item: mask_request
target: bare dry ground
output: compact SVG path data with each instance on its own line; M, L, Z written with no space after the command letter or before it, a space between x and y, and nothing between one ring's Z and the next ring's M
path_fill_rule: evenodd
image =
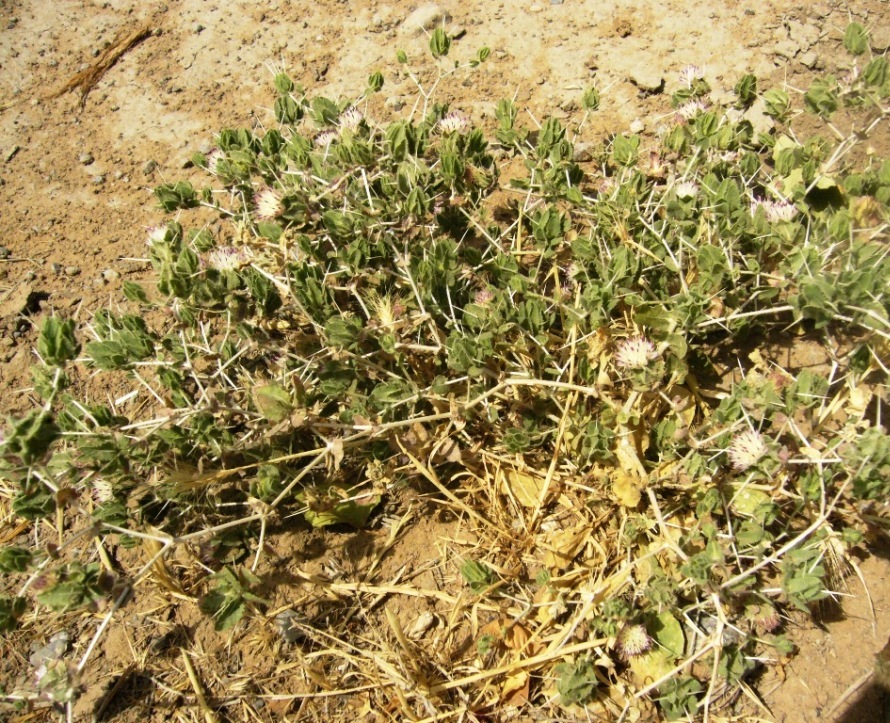
M417 59L425 53L426 35L417 25L416 3L378 0L231 2L172 0L166 3L0 0L0 403L3 413L18 413L34 405L28 372L40 319L52 310L85 323L94 309L121 302L121 281L146 279L145 230L161 218L149 190L160 182L189 177L192 152L213 146L213 133L224 127L271 125L271 67L282 68L309 90L336 98L358 94L370 73L380 69L387 80L377 103L381 115L410 114L417 90L394 62L399 47ZM509 95L533 118L572 113L582 92L595 79L604 100L581 140L592 143L613 131L653 132L669 109L667 97L680 69L691 63L704 67L713 89L728 91L746 71L791 89L803 88L813 71L836 69L844 26L853 18L869 26L880 44L890 33L887 1L799 3L785 0L739 3L705 1L525 0L514 2L444 2L426 17L457 35L455 54L489 46L493 54L478 72L443 82L440 97L490 125L496 100ZM187 647L209 697L233 702L222 709L231 720L392 719L387 711L356 708L332 696L299 694L322 687L312 658L282 644L271 615L259 631L218 634L193 603L138 595L108 629L84 676L85 693L76 710L87 721L104 704L103 720L191 720L203 717L178 650ZM466 629L464 640L437 640L437 623L452 614L458 551L475 542L467 528L420 496L387 501L387 518L358 533L311 531L303 524L282 527L271 534L263 575L277 579L269 610L300 606L318 624L334 607L348 605L349 616L382 627L393 614L433 662L441 645L470 646L480 629ZM831 720L856 699L855 683L863 678L890 633L890 573L885 552L876 551L859 563L874 609L855 574L847 580L842 607L827 609L821 621L790 620L787 625L801 653L755 684L766 707L751 706L743 717L795 721ZM48 641L24 636L1 641L0 681L10 690L32 674L27 646ZM77 87L53 98L77 72L94 67L105 50L130 35L133 43L84 96ZM97 625L87 618L70 632L70 659L79 660ZM339 581L339 599L314 598L305 583L321 573ZM409 580L424 589L442 589L441 599L390 595ZM879 701L872 695L847 720L877 720ZM53 720L52 712L16 713L5 711L6 720ZM372 595L353 596L358 581L381 586ZM472 613L480 628L496 618L496 610ZM1 527L0 542L8 543L18 532ZM42 636L55 630L31 621Z

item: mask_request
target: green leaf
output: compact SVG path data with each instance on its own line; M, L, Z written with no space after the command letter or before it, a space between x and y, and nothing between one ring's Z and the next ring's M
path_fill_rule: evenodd
M862 79L868 85L876 88L884 85L888 77L888 62L885 56L878 56L868 63L862 72Z
M13 498L12 507L13 513L25 519L32 520L46 518L56 510L56 503L54 495L44 488L39 487L28 491L22 491Z
M329 99L324 97L316 97L311 102L310 106L313 119L318 126L330 126L335 124L340 114L340 110L336 103Z
M861 55L868 50L868 34L864 26L857 22L853 22L848 25L845 31L843 42L845 47L849 53L856 56Z
M248 570L244 569L234 573L228 566L208 578L214 582L213 588L202 598L199 606L203 613L210 615L214 618L214 626L217 631L225 631L234 626L245 615L247 602L265 602L263 599L249 592L250 587L260 583L260 579Z
M358 342L363 328L361 319L353 316L348 317L336 316L330 318L325 324L324 330L327 341L333 347L348 349L353 348Z
M448 55L451 45L451 40L442 27L438 27L433 32L430 38L429 45L430 50L433 56L437 58Z
M594 111L598 109L600 104L600 94L597 88L591 87L582 95L582 106L585 110Z
M295 99L288 95L281 95L275 101L273 107L274 115L278 123L287 124L294 124L303 117L303 106L298 103Z
M378 384L371 393L369 399L375 409L382 409L414 397L415 393L407 380L397 379Z
M557 689L560 695L560 703L565 706L582 704L589 700L598 686L598 680L596 674L596 667L593 661L588 658L583 658L571 663L562 663L557 665L554 672L558 676Z
M738 104L742 107L747 107L753 103L756 98L757 92L757 79L755 75L751 74L746 74L736 84L734 90L738 99Z
M0 549L0 570L10 573L17 572L23 572L27 570L31 563L32 555L29 551L23 548L12 546L7 546Z
M640 137L636 135L628 137L623 135L617 135L613 142L613 158L618 165L629 167L635 164L637 160L640 141Z
M132 362L123 345L116 341L107 341L105 342L91 342L87 344L87 352L90 358L90 362L97 367L104 370L112 370L125 368Z
M381 500L380 495L356 494L335 485L322 485L297 495L297 499L306 504L308 509L303 513L306 520L315 528L320 528L338 524L347 524L357 529L364 528L368 519Z
M832 113L836 111L838 106L837 85L833 78L818 78L811 85L804 97L805 104L808 110L824 118L828 118Z
M787 112L790 106L790 99L788 95L785 91L778 89L772 89L764 92L763 99L766 107L765 112L768 116L778 119L782 118Z
M383 88L384 84L384 77L382 73L378 71L376 71L370 75L368 79L368 88L373 92L379 92Z
M701 682L694 678L677 676L658 687L658 700L668 720L675 720L686 717L690 719L694 717L698 709L698 695L704 690Z
M80 347L74 336L74 323L73 319L62 320L58 317L50 316L45 319L37 343L38 352L46 364L57 366L62 366L66 361L73 360L78 354Z
M0 632L7 632L15 629L19 618L23 615L26 609L27 603L25 597L16 597L5 595L0 596Z
M183 181L172 184L164 184L155 188L154 194L162 209L167 212L171 212L176 210L192 208L198 205L196 194L194 189L190 183Z
M472 560L467 560L462 565L460 569L461 575L470 588L474 593L479 594L483 592L493 584L494 580L494 572L487 566L483 563Z
M485 62L490 55L490 48L486 46L481 48L478 52L477 59L479 63Z
M404 50L399 49L396 54L397 62L400 64L407 64L408 60L407 55Z
M136 303L149 304L150 302L144 289L139 283L125 280L122 284L122 289L125 297L129 300Z
M670 612L665 611L657 615L648 616L646 622L646 629L658 643L663 648L668 651L676 658L684 657L686 643L682 625Z
M277 91L281 94L287 94L292 92L294 88L294 83L286 73L279 73L275 75L273 82Z
M59 436L60 431L52 415L42 410L32 410L22 418L11 422L11 430L7 436L3 450L5 455L11 455L20 457L23 464L30 465L40 460L46 453L53 442Z
M294 408L292 398L289 392L276 382L254 388L253 393L254 404L261 415L270 421L276 423L284 420L291 414Z
M37 601L58 612L64 612L84 606L94 606L96 602L104 598L110 588L110 581L106 575L102 573L98 564L94 563L85 565L78 563L70 563L56 571L56 582L37 595Z

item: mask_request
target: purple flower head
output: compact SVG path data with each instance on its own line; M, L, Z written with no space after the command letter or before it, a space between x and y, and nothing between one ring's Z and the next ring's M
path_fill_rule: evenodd
M442 133L447 135L453 133L465 133L470 130L471 124L468 116L460 111L450 111L438 121L438 127Z
M342 113L340 114L338 122L341 130L347 130L353 132L357 130L363 121L364 117L360 110L353 106L351 106Z
M689 64L680 71L680 80L687 88L691 88L696 80L703 79L704 77L704 73L703 69L695 65Z
M759 432L749 429L736 435L733 439L727 452L734 470L738 472L743 472L758 462L769 451L763 437Z
M792 203L787 201L755 200L751 205L751 211L754 216L758 207L763 208L767 220L771 223L778 223L791 221L797 216L799 212L796 206Z
M270 188L264 188L255 194L253 200L256 210L256 216L262 220L272 220L280 216L284 211L281 193L274 189Z
M624 340L618 346L615 356L615 363L620 369L630 370L643 369L658 358L659 354L654 343L642 336L635 336Z
M327 148L337 139L338 135L336 131L330 129L321 132L315 137L314 144L320 148Z
M250 258L248 253L243 249L237 248L230 246L220 246L213 250L208 254L207 263L210 267L218 271L232 271L237 270L250 263Z
M616 646L621 657L626 661L631 658L642 654L646 652L651 648L652 640L648 634L645 626L638 624L631 625L625 624L618 634L616 642Z

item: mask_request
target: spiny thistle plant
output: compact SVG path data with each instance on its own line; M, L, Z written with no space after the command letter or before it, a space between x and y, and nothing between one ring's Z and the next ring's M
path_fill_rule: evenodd
M258 574L267 535L301 515L311 526L366 526L395 488L422 487L474 522L493 545L457 565L468 596L503 612L510 625L479 638L478 657L413 678L398 700L413 717L473 704L480 710L508 704L520 684L527 707L580 706L611 713L650 704L672 719L727 705L757 666L791 653L782 620L832 595L831 556L887 530L883 501L890 492L890 437L867 400L886 383L890 329L890 264L887 242L890 161L853 154L885 118L889 84L885 57L870 58L866 31L854 23L844 39L855 60L848 77L817 79L803 97L804 107L830 122L838 108L866 108L876 120L837 138L799 141L789 129L795 106L786 90L760 90L753 75L739 79L731 106L717 105L703 71L690 66L678 81L668 125L655 140L616 132L582 168L572 146L583 125L550 118L526 128L512 100L498 102L492 137L459 109L436 101L399 54L421 95L410 117L386 122L371 113L384 76L375 73L359 99L311 98L284 73L275 74L274 128L222 130L211 153L193 158L206 180L163 184L154 193L168 218L147 235L156 289L125 281L126 310L99 310L85 327L51 316L41 330L32 377L43 406L7 424L1 451L6 520L33 532L0 552L0 567L18 592L0 599L0 625L10 637L21 634L45 607L64 617L86 608L105 613L79 667L55 669L55 683L9 697L69 704L98 637L148 575L182 591L163 563L178 548L199 556L205 575L188 583L220 630L257 623L266 609ZM567 501L584 534L536 569L522 561L508 567L495 551L521 545L531 560ZM770 346L788 329L822 340L832 361L825 373L781 368ZM109 404L81 398L71 384L83 372L130 379L132 391ZM145 549L142 567L124 571L86 544L92 540ZM450 38L437 29L429 45L445 77ZM721 388L721 363L738 358L744 374ZM757 101L774 127L758 135L748 117ZM520 158L525 172L501 179L504 157ZM593 87L582 98L585 115L599 111L600 93ZM500 493L487 486L494 465L505 471ZM312 646L311 622L288 639ZM518 542L507 508L522 512ZM326 671L334 685L351 663ZM528 631L522 645L503 631ZM485 48L463 68L485 62Z

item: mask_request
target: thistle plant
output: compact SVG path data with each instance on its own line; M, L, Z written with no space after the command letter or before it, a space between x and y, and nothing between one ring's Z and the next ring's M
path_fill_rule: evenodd
M364 529L399 488L420 488L476 525L491 547L462 555L453 577L480 606L511 611L500 638L487 632L485 651L512 657L491 673L446 674L386 663L385 670L414 670L400 702L412 716L456 706L455 687L470 690L511 670L538 670L553 686L529 684L526 705L590 706L616 714L608 688L657 705L668 718L727 704L756 662L789 648L781 633L783 612L809 608L833 593L825 556L843 529L850 544L887 527L882 512L863 514L861 503L887 495L890 438L862 398L886 385L890 268L885 246L890 162L868 158L857 166L850 153L866 132L799 142L789 130L793 101L783 89L760 91L753 75L740 79L733 108L717 105L702 69L689 68L678 77L669 127L655 140L619 133L600 146L590 167L575 162L571 139L583 129L552 118L526 128L512 100L498 102L492 135L433 94L443 78L485 62L486 48L465 65L445 66L451 40L440 28L429 39L439 79L425 89L401 52L398 60L421 94L410 116L388 121L373 110L384 77L376 72L358 99L311 97L282 71L275 75L274 128L222 130L211 153L193 158L202 179L163 184L154 194L167 219L149 232L147 250L157 279L154 290L127 281L121 309L97 311L84 329L50 316L41 329L33 386L43 405L6 425L0 471L12 516L34 524L34 545L3 550L0 569L21 584L17 594L0 599L0 627L12 631L43 605L66 614L86 606L112 617L151 575L180 597L196 596L219 630L259 623L270 603L259 591L268 536L283 525ZM781 369L766 349L737 361L739 376L719 365L742 344L769 340L790 327L818 338L832 351L842 335L850 351L833 354L825 373ZM886 117L887 61L878 56L846 80L815 84L803 98L805 108L830 119L833 107L867 105ZM84 541L92 538L146 549L142 566L119 577L89 557ZM130 379L132 393L106 403L77 397L70 379L84 372ZM776 132L757 136L742 112L761 96ZM177 582L165 567L173 551L191 556L200 575ZM516 637L533 609L547 654ZM496 155L520 158L526 173L502 183ZM334 599L360 588L306 574ZM578 539L558 536L560 513L577 518ZM581 99L586 113L599 112L600 92L591 87ZM507 688L479 687L480 699L498 705ZM863 56L862 33L851 25L846 47ZM412 648L397 623L390 623L402 651ZM49 540L38 521L53 520L58 539ZM543 587L529 560L546 568ZM356 663L351 651L333 677ZM588 582L594 553L600 581Z

